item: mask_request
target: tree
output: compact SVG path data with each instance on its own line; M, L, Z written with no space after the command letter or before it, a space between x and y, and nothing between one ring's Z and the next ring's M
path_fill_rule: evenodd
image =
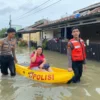
M0 30L0 38L4 38L5 37L5 33L7 30L7 28L2 28L2 30Z

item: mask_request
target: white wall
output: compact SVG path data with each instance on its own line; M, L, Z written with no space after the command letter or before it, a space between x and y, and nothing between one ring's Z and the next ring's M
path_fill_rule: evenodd
M46 35L47 40L48 39L52 39L53 37L53 30L48 31L50 30L46 31L43 31L43 37L44 39ZM45 34L45 33L46 33L47 34Z

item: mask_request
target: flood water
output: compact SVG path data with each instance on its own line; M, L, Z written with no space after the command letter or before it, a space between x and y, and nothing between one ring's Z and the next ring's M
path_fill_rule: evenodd
M0 75L0 100L100 100L100 64L99 62L91 61L87 61L87 69L83 71L83 76L80 83L67 85L68 84L48 84L34 81L26 78L22 76L18 75L17 76L13 78L9 76L4 77ZM68 64L67 60L67 56L56 52L48 51L44 51L45 57L46 55L47 60L51 65L62 68L67 69L67 64ZM19 63L25 63L29 62L29 56L31 52L29 49L25 48L18 48L17 52L17 56Z

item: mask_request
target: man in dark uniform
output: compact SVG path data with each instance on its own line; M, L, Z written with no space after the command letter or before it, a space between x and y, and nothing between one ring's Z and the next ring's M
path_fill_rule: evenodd
M75 83L80 82L80 79L82 75L83 69L83 64L85 68L86 64L85 66L86 61L86 57L85 44L83 40L84 39L82 39L79 37L80 33L79 29L76 27L75 26L72 30L73 39L69 40L67 47L68 62L68 66L69 66L68 70L71 71L73 70L75 75L72 80L69 81L69 84L71 82Z
M16 74L15 67L15 63L17 63L17 61L15 53L16 40L14 38L16 32L15 29L11 28L10 27L7 31L8 36L2 40L0 42L0 49L1 63L1 73L4 75L8 75L8 67L10 71L10 75L12 76L15 76Z

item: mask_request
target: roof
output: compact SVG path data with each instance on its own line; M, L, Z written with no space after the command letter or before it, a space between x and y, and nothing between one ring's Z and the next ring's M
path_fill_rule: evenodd
M36 32L41 31L41 29L39 28L24 28L26 29L22 29L16 32L19 33L32 33L33 31L33 33Z
M89 6L76 11L73 12L75 13L80 13L85 11L94 9L98 7L100 7L100 2L98 3L96 3Z
M70 16L63 18L53 21L52 21L48 23L43 24L45 25L40 26L40 28L44 28L48 26L53 25L59 24L63 22L69 22L74 20L75 21L89 16L90 18L96 14L100 14L100 7L98 7L90 11L81 13L82 14L74 14Z
M44 19L42 20L38 20L40 21L34 22L36 23L32 25L24 28L17 31L17 33L31 33L34 32L32 33L36 32L41 31L41 28L38 27L46 24L45 23L49 22L48 21Z
M37 21L35 24L27 27L18 31L18 32L25 33L30 32L28 33L33 32L41 31L43 27L44 28L51 26L52 26L63 23L67 23L71 22L69 23L73 22L71 23L78 21L78 20L82 20L86 18L91 19L93 19L91 18L99 15L100 18L100 3L95 3L97 4L91 5L87 7L82 10L83 11L82 13L73 14L70 16L55 20L54 21L42 20ZM91 9L89 8L93 8L90 12L89 10L85 11L87 9ZM81 11L81 10L77 10L77 11Z

